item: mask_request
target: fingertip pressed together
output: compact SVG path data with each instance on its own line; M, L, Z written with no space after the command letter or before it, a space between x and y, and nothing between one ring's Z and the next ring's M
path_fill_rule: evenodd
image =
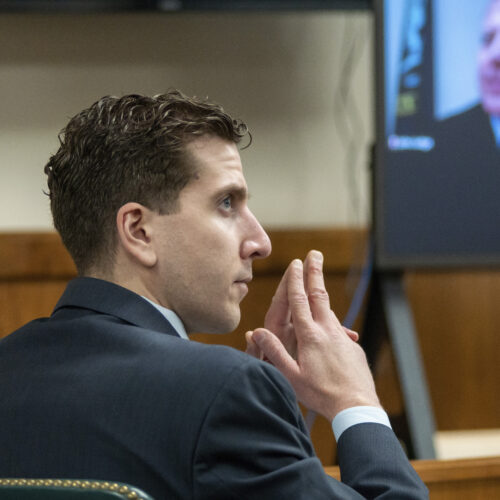
M344 327L344 329L349 337L354 341L356 342L359 340L359 336L358 332L354 331L353 330L346 327Z
M261 329L257 329L253 331L251 335L251 339L256 343L259 344L265 340L266 334L265 330Z
M323 253L317 250L311 250L310 254L313 259L320 263L324 262L323 261Z

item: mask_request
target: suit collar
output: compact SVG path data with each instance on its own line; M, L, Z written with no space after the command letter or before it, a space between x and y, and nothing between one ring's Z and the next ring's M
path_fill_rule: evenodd
M69 307L75 307L92 310L96 312L114 316L140 327L169 334L174 336L178 336L177 332L162 314L152 305L137 294L125 288L110 282L99 279L87 277L80 277L69 282L66 289L56 305L53 314L58 310Z

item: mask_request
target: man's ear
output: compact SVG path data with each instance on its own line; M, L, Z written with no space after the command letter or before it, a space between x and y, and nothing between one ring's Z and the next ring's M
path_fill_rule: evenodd
M119 244L127 255L138 262L147 267L151 267L155 265L157 261L157 257L152 240L152 223L154 213L149 209L138 203L130 202L124 205L118 210L116 218L116 224Z

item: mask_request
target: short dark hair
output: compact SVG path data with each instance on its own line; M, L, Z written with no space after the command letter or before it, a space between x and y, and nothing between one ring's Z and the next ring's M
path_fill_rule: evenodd
M120 97L106 96L72 118L59 135L60 147L45 166L54 225L71 255L80 275L112 264L116 245L115 217L119 208L128 202L136 202L161 213L175 213L179 192L186 186L196 173L196 167L186 153L186 146L193 140L204 135L213 135L237 143L249 132L242 121L232 119L221 106L204 99L188 97L175 89L164 94L151 97L136 94Z

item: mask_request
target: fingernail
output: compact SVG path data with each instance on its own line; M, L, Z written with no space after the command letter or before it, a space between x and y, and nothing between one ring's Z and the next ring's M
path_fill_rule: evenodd
M303 265L302 261L299 259L294 259L292 263L293 263L294 268L298 269L302 269Z
M323 260L323 255L320 251L314 250L311 253L311 255L313 259L319 261L317 262L322 262Z

